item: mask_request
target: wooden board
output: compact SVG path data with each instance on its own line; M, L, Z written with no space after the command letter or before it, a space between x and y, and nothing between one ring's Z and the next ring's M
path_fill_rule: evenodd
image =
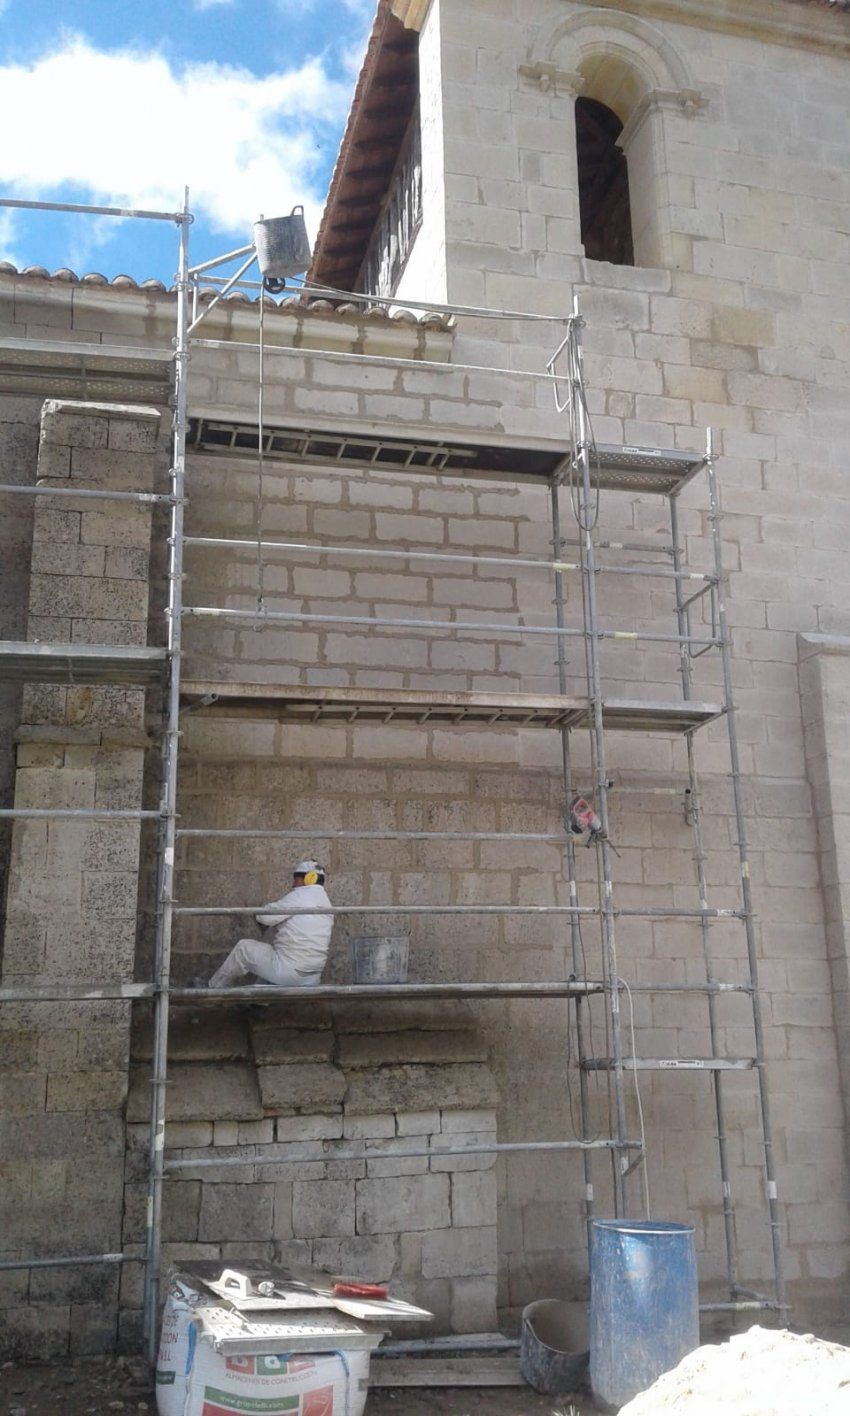
M370 1386L374 1388L417 1387L523 1387L525 1383L520 1373L518 1357L472 1356L457 1358L410 1358L373 1360L370 1371Z

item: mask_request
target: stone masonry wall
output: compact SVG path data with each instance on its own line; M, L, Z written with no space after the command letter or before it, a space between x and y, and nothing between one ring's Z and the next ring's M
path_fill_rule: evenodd
M845 635L850 627L847 458L850 435L846 390L850 373L850 317L846 273L850 242L850 170L847 97L850 48L846 15L766 1L696 20L692 5L595 6L551 0L520 7L498 0L434 0L421 59L438 50L442 84L440 120L423 127L444 159L447 283L450 300L548 312L568 309L575 294L586 319L586 368L595 433L601 441L701 449L708 424L716 429L744 771L755 854L754 893L768 1022L767 1047L793 1295L845 1319L850 1249L846 1138L833 1013L836 959L835 881L824 839L845 827L838 812L827 827L812 811L829 794L822 751L803 744L813 675L806 659L806 705L801 713L797 634ZM664 221L666 246L656 264L630 268L587 261L581 249L573 132L576 93L610 102L630 129L625 141L638 202L651 194ZM689 1078L655 1079L649 1088L667 1122L657 1141L665 1175L653 1202L678 1215L704 1191L710 1158L696 1165L675 1121L701 1093ZM679 900L683 843L679 811L631 797L628 806L644 829L640 882ZM458 332L455 358L540 369L555 340L542 326L481 324ZM698 747L711 799L710 881L722 897L734 880L723 763L720 744ZM657 925L641 943L621 929L620 967L638 977L673 968L692 947L686 929ZM636 1008L639 1050L666 1052L674 1029L685 1046L698 1004L660 999ZM683 497L688 560L705 566L707 546L697 485ZM647 897L630 866L617 863L617 898ZM663 530L654 505L634 502L634 527L645 533ZM636 125L651 136L651 167L633 163ZM549 390L535 393L537 429L548 423ZM723 967L733 967L732 943L711 931ZM747 1204L739 1229L749 1247L757 1220ZM700 1135L711 1135L708 1115L699 1112ZM655 648L633 658L656 666ZM607 527L612 497L603 497L602 520ZM504 428L525 416L510 410Z
M405 1157L371 1160L368 1153L488 1142L496 1138L495 1088L488 1064L489 1046L468 1010L459 1005L319 1005L307 1003L246 1011L235 1007L176 1012L170 1043L170 1077L166 1143L173 1158L205 1160L240 1159L244 1164L183 1170L165 1182L164 1259L168 1265L201 1258L238 1266L254 1262L306 1265L390 1282L394 1292L434 1311L436 1320L428 1331L492 1331L496 1320L496 1192L493 1155ZM128 1106L128 1146L123 1239L129 1252L141 1252L146 1188L149 1029L142 1027L134 1045L135 1068ZM123 1272L121 1342L131 1347L139 1340L140 1272L132 1265ZM337 1158L359 1151L363 1159Z
M565 0L520 8L490 0L439 0L431 42L443 98L433 126L445 172L447 283L450 298L565 311L577 293L585 316L589 402L599 440L701 449L707 423L717 430L734 665L785 1241L795 1322L845 1322L850 1251L845 1118L833 1006L836 954L829 834L813 815L826 764L801 708L797 634L850 632L847 471L850 316L845 280L850 236L844 16L765 1L764 17L797 13L834 27L833 52L813 48L803 33L787 44L671 20L671 6L647 6L652 35L610 13L609 43L638 46L645 86L661 90L664 68L709 101L689 113L657 105L672 255L664 266L629 269L585 261L578 242L569 92L519 70L538 63L591 80L593 52L558 27L591 9ZM561 802L557 742L542 732L294 727L197 715L186 718L186 820L192 824L285 826L304 831L303 848L326 854L319 832L338 823L557 830ZM366 544L549 553L545 498L525 488L284 467L268 475L266 534ZM549 388L503 376L436 370L353 369L311 350L268 368L268 421L564 448ZM191 620L188 671L244 678L537 689L552 683L552 642L448 631L430 646L417 633L265 628ZM269 608L422 613L431 618L541 618L552 613L546 581L517 571L406 573L292 554L266 571ZM329 858L331 896L343 903L565 900L560 859L543 849L375 842L336 847ZM682 797L660 794L684 781L681 743L612 734L616 900L626 904L691 905L697 895ZM497 1165L502 1316L547 1291L580 1298L586 1288L581 1167L571 1158L513 1157ZM709 1292L722 1278L721 1223L709 1084L703 1076L642 1077L653 1213L696 1220L701 1276ZM499 1086L499 1139L570 1135L574 1067L564 1084L565 1009L556 1003L509 1003L479 1009ZM412 977L561 976L570 963L568 933L558 921L468 916L412 924ZM291 857L260 842L206 842L182 854L180 894L201 903L253 903L278 891ZM753 1078L730 1078L730 1137L745 1282L763 1282L769 1271ZM209 458L193 460L189 529L250 537L255 527L256 465ZM723 730L712 727L697 740L712 902L733 903L737 866ZM620 921L618 969L629 981L697 980L702 969L700 937L684 923ZM256 416L256 357L248 351L204 351L195 364L192 410L252 422ZM701 1000L635 996L635 1049L648 1056L700 1055L707 1045ZM541 369L554 342L551 328L461 321L453 358L517 369ZM252 608L257 593L253 557L193 551L189 601ZM605 657L609 682L636 696L670 696L678 663L670 649L620 644ZM606 626L669 628L670 595L600 575ZM669 538L661 506L644 497L603 495L598 533L616 540ZM225 950L235 926L183 920L177 942L178 972ZM704 569L709 555L704 490L697 482L683 497L680 529L690 565ZM719 974L734 980L743 966L741 932L722 924L709 936ZM738 999L722 1002L722 1044L737 1056L753 1045ZM327 318L325 336L375 350L359 325ZM709 655L697 664L700 697L717 692L718 667ZM591 1089L595 1123L608 1125L604 1077ZM333 976L345 977L344 920L334 940ZM582 898L593 898L593 858L581 853ZM584 929L588 973L599 971L598 937ZM576 780L590 789L584 743L576 742ZM610 1209L604 1166L597 1166L597 1210ZM605 1054L603 1021L595 1016L591 1050ZM807 715L819 692L806 670ZM581 621L574 581L567 615ZM581 646L570 657L579 682Z
M34 499L26 496L11 496L6 499L0 530L0 638L11 640L24 639L26 632L26 616ZM39 418L43 400L38 396L0 395L0 481L8 485L32 485L36 476ZM19 685L0 684L0 804L10 807L14 788L14 733L18 725L21 693ZM11 829L7 822L0 825L0 899L5 896Z
M3 1066L0 1201L3 1257L118 1251L123 1202L121 1177L129 1039L129 1004L4 1004L0 1021ZM134 975L140 822L91 823L18 819L14 822L2 978L4 984L127 982ZM27 628L29 639L106 643L147 642L150 509L137 505L43 498L35 508ZM18 731L15 807L139 807L146 738L142 725L144 692L111 687L26 687ZM152 489L158 470L159 415L154 409L47 401L42 412L37 475L47 485ZM115 1266L16 1271L3 1278L0 1350L41 1356L108 1350L115 1342L119 1272Z

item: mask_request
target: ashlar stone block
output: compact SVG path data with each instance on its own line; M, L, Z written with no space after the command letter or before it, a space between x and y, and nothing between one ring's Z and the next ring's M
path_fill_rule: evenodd
M422 1247L422 1273L424 1278L467 1277L495 1274L497 1266L496 1230L494 1226L487 1226L464 1229L455 1226L449 1229L428 1234L424 1237Z
M358 1234L389 1234L409 1230L414 1223L418 1230L446 1230L451 1223L449 1178L445 1175L416 1175L384 1178L369 1178L356 1182L356 1217Z
M220 1184L203 1186L198 1233L200 1241L228 1241L249 1240L269 1241L272 1234L275 1186L271 1183L256 1182L247 1184Z
M305 1238L355 1235L355 1185L348 1181L312 1181L293 1183L292 1206L292 1230L295 1237Z

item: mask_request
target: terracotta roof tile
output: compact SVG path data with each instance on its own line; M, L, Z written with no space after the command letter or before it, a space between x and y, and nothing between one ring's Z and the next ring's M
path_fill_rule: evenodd
M417 326L427 329L450 329L453 323L451 316L426 312L419 316L415 311L399 308L389 310L380 305L365 305L358 302L306 297L294 291L278 300L264 296L268 312L295 313L304 312L314 315L330 315ZM115 290L120 292L137 291L142 294L174 297L175 289L152 277L139 282L128 274L117 274L111 281L101 272L90 272L80 275L65 266L51 273L44 265L30 265L20 269L10 262L4 260L0 265L0 277L4 276ZM233 291L223 298L227 304L253 305L258 303L259 296L253 297L244 291ZM200 300L209 301L218 293L216 287L208 286L200 289Z

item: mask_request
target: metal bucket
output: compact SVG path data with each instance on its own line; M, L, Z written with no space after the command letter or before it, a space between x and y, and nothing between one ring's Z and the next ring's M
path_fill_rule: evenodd
M404 935L385 935L381 936L352 936L350 942L354 982L358 984L386 984L407 982L408 974L409 939Z
M693 1226L659 1221L595 1220L592 1227L591 1276L590 1369L592 1393L603 1409L622 1406L650 1386L662 1374L671 1370L700 1343L697 1276Z
M311 251L304 218L303 207L295 207L291 215L285 217L259 220L253 225L253 235L260 270L264 278L284 279L305 272L311 264Z
M523 1309L520 1354L520 1367L523 1378L535 1391L547 1395L567 1395L577 1390L585 1377L589 1356L588 1350L580 1350L583 1340L579 1335L580 1324L575 1317L575 1305L553 1299L542 1299L528 1305Z

